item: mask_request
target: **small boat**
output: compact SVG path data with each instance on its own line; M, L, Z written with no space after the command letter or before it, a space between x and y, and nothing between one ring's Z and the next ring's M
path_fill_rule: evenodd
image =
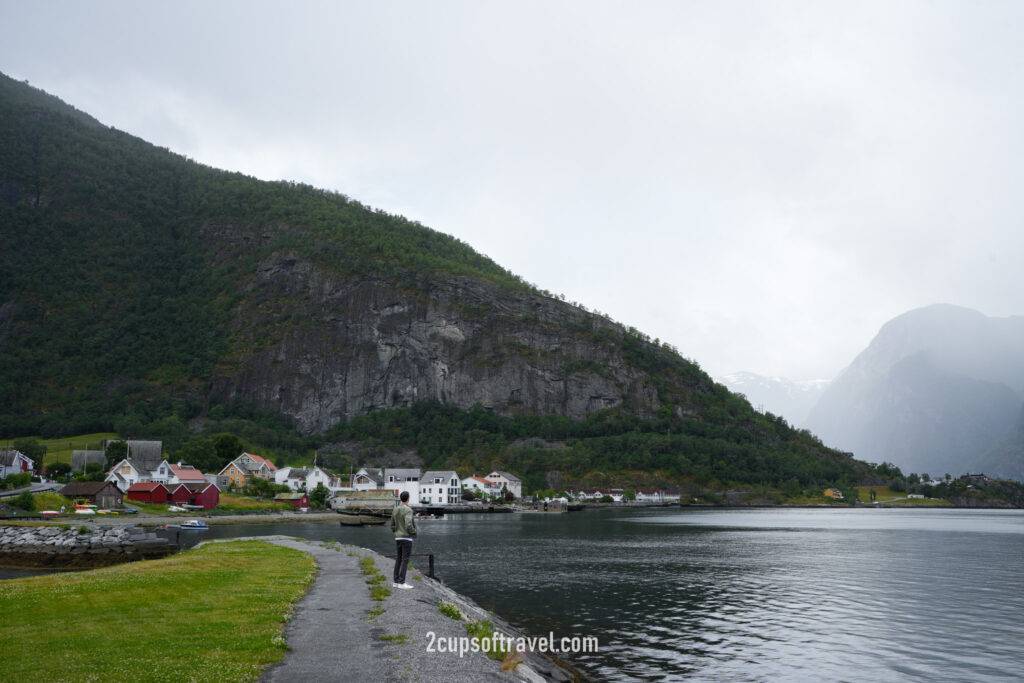
M40 512L40 515L45 516L56 516L61 514L61 512L60 511L50 510L44 510Z
M197 519L191 519L187 520L180 525L182 529L209 529L208 525L205 521Z
M186 508L176 506L174 505L169 505L167 509L170 512L187 512Z

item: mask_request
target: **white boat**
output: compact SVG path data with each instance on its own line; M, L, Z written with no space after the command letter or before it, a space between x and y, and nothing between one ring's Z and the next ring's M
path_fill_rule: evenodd
M188 511L184 508L172 505L169 505L167 509L170 512L186 512Z
M192 520L187 520L181 524L181 528L186 529L208 529L209 527L205 521L197 519L190 519Z

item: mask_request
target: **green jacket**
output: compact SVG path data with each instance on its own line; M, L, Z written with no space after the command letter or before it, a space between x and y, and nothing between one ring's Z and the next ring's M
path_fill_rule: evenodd
M416 536L417 532L413 512L409 506L405 504L400 504L394 508L391 518L391 528L394 534L395 538L412 538Z

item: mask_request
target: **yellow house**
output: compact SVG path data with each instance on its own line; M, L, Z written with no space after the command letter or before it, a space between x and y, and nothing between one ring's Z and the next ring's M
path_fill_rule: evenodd
M227 478L227 485L238 488L246 486L249 480L254 476L269 480L273 480L277 467L268 460L257 455L243 452L239 457L227 464L217 476Z
M843 494L839 489L829 488L824 491L824 495L833 499L840 500L844 498Z

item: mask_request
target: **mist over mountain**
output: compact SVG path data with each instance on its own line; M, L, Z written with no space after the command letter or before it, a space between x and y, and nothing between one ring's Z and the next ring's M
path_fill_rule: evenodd
M1018 478L1024 473L1020 422L1024 400L1024 315L997 319L963 307L939 304L907 312L886 323L865 350L827 388L807 419L807 426L831 446L855 452L856 457L872 462L891 461L906 471L926 472L932 475L982 470L989 474Z
M732 391L744 395L750 402L754 408L762 412L766 411L783 417L793 426L804 426L810 411L818 401L830 380L792 380L780 377L767 377L751 372L735 372L717 379Z

